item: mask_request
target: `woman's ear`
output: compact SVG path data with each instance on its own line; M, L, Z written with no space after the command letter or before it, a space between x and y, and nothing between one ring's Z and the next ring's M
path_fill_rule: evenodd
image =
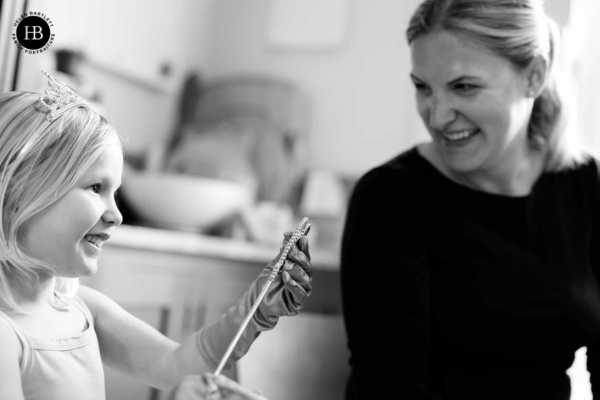
M536 56L527 69L527 81L526 96L536 98L540 95L544 88L548 71L548 62L544 57L540 56Z

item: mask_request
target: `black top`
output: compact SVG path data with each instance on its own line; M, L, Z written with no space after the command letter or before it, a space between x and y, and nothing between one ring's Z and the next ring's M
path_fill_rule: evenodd
M592 159L568 171L542 174L528 196L513 197L482 192L457 184L443 175L418 153L415 147L365 174L355 186L349 205L343 236L341 263L342 294L352 376L348 383L347 399L512 399L569 400L570 384L566 371L573 363L576 350L586 345L593 392L600 393L600 344L595 344L600 334L600 288L596 277L600 277L600 180L596 162Z

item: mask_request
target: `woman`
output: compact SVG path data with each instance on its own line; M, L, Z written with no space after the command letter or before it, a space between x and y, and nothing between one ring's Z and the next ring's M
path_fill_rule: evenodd
M600 329L600 289L596 276L600 276L600 182L596 159L580 151L568 123L565 100L560 90L557 67L558 29L547 17L540 0L426 0L417 8L406 31L412 59L411 79L415 85L417 108L431 138L366 173L355 186L349 205L342 246L342 292L352 371L347 388L347 399L400 398L413 399L570 399L570 381L566 372L573 362L575 351L586 345L593 389L600 387L598 340ZM363 285L366 270L379 278L376 284Z

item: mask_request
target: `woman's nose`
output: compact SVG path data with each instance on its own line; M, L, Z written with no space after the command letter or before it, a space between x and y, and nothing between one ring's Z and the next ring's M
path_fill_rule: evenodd
M456 119L457 113L451 100L443 95L433 95L430 99L428 110L428 123L430 127L436 130L443 130L452 122Z

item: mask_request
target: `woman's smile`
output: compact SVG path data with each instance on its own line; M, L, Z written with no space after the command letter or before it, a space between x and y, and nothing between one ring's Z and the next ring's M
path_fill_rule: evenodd
M446 144L452 145L457 144L463 144L467 142L476 135L476 134L480 132L476 129L467 129L463 130L453 131L448 132L444 132L440 134Z
M450 170L463 174L469 174L519 165L528 152L527 123L529 119L531 104L525 95L527 79L525 72L516 70L508 60L484 50L472 43L466 42L454 34L446 31L435 31L416 38L412 45L412 55L413 61L411 77L415 85L418 111L433 139L439 156Z

